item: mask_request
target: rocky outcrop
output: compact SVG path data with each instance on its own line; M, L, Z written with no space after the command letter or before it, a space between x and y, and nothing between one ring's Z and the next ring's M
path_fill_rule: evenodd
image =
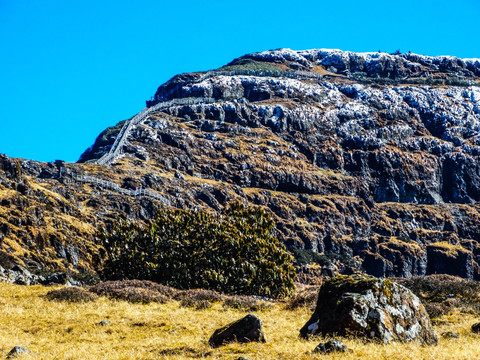
M396 283L386 279L379 279L362 275L340 276L330 279L321 286L315 311L311 318L300 331L300 335L305 338L313 335L320 334L324 336L336 334L343 336L354 336L378 340L383 343L395 341L407 342L412 341L430 345L437 343L438 339L432 327L427 313L420 301L411 291Z
M443 273L479 280L480 196L480 113L480 60L422 56L417 54L356 53L322 49L302 51L279 49L244 56L219 69L203 73L180 74L159 87L149 105L157 106L144 117L125 127L125 121L105 130L82 156L80 164L63 164L68 172L60 172L60 164L44 164L1 157L0 166L0 263L5 269L10 256L26 267L70 268L83 271L91 270L97 250L94 235L97 226L119 217L146 220L152 217L158 207L167 204L179 208L203 208L218 212L231 201L238 200L265 207L274 215L279 239L298 256L298 265L302 265L302 258L335 268L342 273L362 271L378 276L410 276ZM102 167L91 164L110 150L120 133L123 140L110 167ZM99 183L79 183L70 172L97 178L119 186L106 188ZM155 198L128 196L126 190L146 189L159 195Z

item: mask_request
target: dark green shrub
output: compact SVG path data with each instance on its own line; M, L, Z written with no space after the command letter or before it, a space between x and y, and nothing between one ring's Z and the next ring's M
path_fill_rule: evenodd
M298 265L305 265L315 263L321 266L327 266L331 264L332 260L326 255L313 252L315 251L302 249L300 248L293 247L289 249L293 255Z
M246 208L240 203L232 203L226 210L223 216L215 216L206 212L169 209L161 209L154 220L149 222L145 226L129 221L117 221L110 231L100 230L100 238L105 249L103 256L103 276L109 279L146 279L182 289L203 288L231 294L253 294L272 297L286 297L293 291L295 273L292 263L292 259L284 247L272 234L274 223L270 215L261 208Z
M274 76L281 76L284 72L282 69L271 63L266 62L262 62L250 59L237 59L219 69L219 71L230 71L254 75L257 74L262 74Z

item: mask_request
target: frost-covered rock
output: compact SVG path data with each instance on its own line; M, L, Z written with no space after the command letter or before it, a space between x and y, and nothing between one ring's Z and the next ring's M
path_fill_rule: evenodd
M320 289L316 308L313 315L300 331L300 335L305 338L316 334L327 335L337 334L343 336L349 335L378 340L384 343L395 341L407 342L414 341L429 345L436 344L438 340L437 336L432 327L427 313L420 301L411 291L400 285L389 280L360 275L351 276L337 276L324 283Z

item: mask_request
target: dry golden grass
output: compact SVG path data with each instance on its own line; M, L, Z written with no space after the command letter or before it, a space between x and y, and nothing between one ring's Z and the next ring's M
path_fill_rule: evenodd
M28 287L0 283L0 357L4 358L13 346L20 345L29 348L35 355L26 355L21 358L48 359L186 359L194 358L215 359L236 359L241 356L253 359L373 359L476 359L480 356L479 335L472 334L469 327L477 320L470 315L452 315L442 318L441 325L435 325L437 333L452 331L460 335L459 339L449 340L441 338L437 347L423 347L415 343L381 345L353 339L342 339L353 351L347 354L315 355L311 352L318 343L325 339L319 338L309 341L299 339L298 332L310 315L310 309L302 308L293 311L285 310L285 305L279 302L271 309L256 313L263 321L268 343L232 344L215 349L209 347L207 341L215 329L241 317L247 313L236 310L227 310L218 303L209 309L194 310L181 307L178 302L159 303L144 305L110 300L103 297L89 303L72 303L46 300L45 294L52 289L38 286ZM105 320L111 322L103 327L99 323Z

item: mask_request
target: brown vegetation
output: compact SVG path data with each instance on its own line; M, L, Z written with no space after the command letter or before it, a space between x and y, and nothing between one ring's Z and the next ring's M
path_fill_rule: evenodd
M178 360L195 358L214 359L236 359L241 356L253 359L319 359L312 351L319 342L329 340L319 337L307 341L298 339L298 331L312 313L308 307L301 306L293 310L285 310L284 303L273 303L271 309L266 309L257 315L262 319L268 343L231 344L215 349L208 347L208 340L214 330L246 315L246 311L222 307L222 303L214 303L211 308L194 310L180 306L178 300L165 303L134 304L121 300L112 300L106 297L100 297L92 302L70 304L63 301L50 301L45 298L48 288L38 286L28 287L0 283L0 303L4 310L0 316L0 357L4 357L13 346L21 345L30 349L35 355L35 359L149 359L161 358ZM423 359L448 360L453 359L464 360L477 358L479 335L472 333L470 329L472 324L478 321L476 316L455 312L438 318L435 329L438 334L453 332L459 335L458 339L441 338L437 347L424 347L415 343L382 345L360 341L353 338L340 338L353 351L350 353L324 355L321 359L383 359L412 360ZM105 326L96 326L104 320Z

